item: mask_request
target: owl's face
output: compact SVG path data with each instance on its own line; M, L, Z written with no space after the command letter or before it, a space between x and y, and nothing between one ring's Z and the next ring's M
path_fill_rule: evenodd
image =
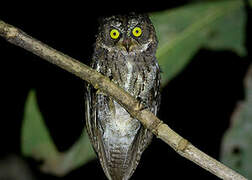
M157 46L157 40L154 28L148 16L146 15L141 15L131 14L129 15L119 16L115 16L104 18L100 26L99 33L97 37L97 45L110 51L116 52L120 52L124 54L133 54L145 51L149 48L151 44Z

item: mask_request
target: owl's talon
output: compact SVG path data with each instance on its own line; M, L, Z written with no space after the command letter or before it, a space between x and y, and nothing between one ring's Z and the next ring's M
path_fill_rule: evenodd
M98 89L99 87L98 83L97 85L96 83L94 86L95 89Z
M114 80L113 79L112 75L109 76L110 81Z
M144 100L140 97L135 98L138 100L138 105L137 106L139 110L140 111L144 110L148 108L146 104L146 102L144 102Z

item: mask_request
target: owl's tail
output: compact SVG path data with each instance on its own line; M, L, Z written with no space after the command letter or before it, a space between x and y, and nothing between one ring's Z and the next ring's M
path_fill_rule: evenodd
M143 135L145 131L146 130L142 127L141 127L138 132L130 146L123 146L116 143L111 144L108 148L107 144L105 149L103 143L102 147L103 151L103 155L99 158L105 173L109 180L127 180L131 177L135 170L139 162L142 153L146 146L140 145L143 141Z

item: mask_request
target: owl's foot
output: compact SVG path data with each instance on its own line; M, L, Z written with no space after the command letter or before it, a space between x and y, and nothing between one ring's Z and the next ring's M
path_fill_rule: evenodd
M108 95L103 92L103 90L102 92L99 88L96 92L97 95L102 95L106 96Z

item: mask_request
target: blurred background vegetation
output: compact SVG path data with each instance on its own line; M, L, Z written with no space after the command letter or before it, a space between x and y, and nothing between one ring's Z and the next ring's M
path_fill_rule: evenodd
M252 180L252 95L252 69L250 65L249 38L249 23L248 19L252 12L245 9L244 1L232 0L201 1L188 1L167 9L156 10L149 14L156 29L159 41L159 46L157 52L157 57L162 70L162 102L160 116L165 122L198 147L210 155L218 159L248 178ZM10 146L14 149L21 149L13 153L7 151L0 161L0 180L12 175L17 172L19 178L11 177L15 179L50 179L72 179L90 173L95 177L99 174L98 178L103 178L101 169L91 146L84 128L83 95L83 83L79 80L49 64L44 63L42 59L38 65L36 57L0 40L0 50L6 48L6 57L10 57L7 52L23 53L22 59L29 57L32 61L27 61L29 72L21 80L23 84L17 86L12 92L16 93L22 85L33 84L24 90L22 98L9 98L10 102L22 101L18 108L19 114L22 119L17 127L19 135L13 137L20 136L20 142ZM179 161L174 160L172 150L159 142L155 139L151 146L156 146L156 150L150 149L143 155L142 162L132 179L138 179L155 161L153 156L160 152L158 157L166 156L171 165L163 168L169 170L181 168L179 172L191 172L191 177L208 179L214 179L215 177L188 162L181 160L179 156L175 156ZM76 39L67 38L64 31L59 35L56 30L49 31L56 38L46 37L49 32L42 28L41 34L35 32L46 24L37 25L37 29L33 27L18 24L15 20L6 18L5 22L19 25L24 31L63 52L79 59L83 59L81 53L81 43ZM65 22L65 20L58 21L50 20L55 27ZM16 129L2 131L6 138ZM94 38L86 39L90 56L90 43ZM28 170L21 173L16 170L22 167ZM65 40L60 41L62 33ZM170 173L171 179L176 175ZM79 44L72 45L76 40ZM59 40L58 44L53 42ZM10 138L13 143L16 141ZM2 60L4 56L0 54ZM33 75L34 79L30 80Z

